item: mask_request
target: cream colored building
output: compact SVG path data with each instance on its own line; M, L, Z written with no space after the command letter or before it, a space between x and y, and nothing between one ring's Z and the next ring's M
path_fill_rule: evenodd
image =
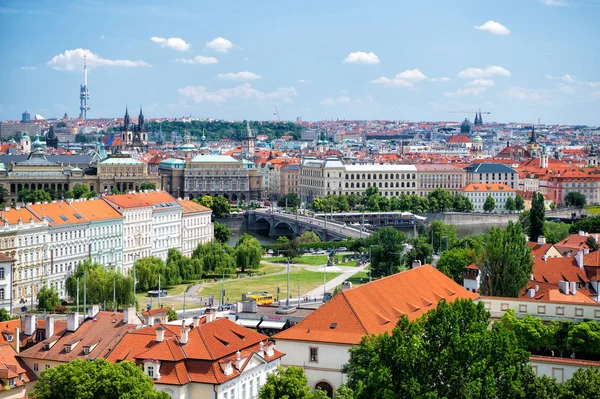
M466 179L466 171L451 164L417 164L415 165L417 172L419 189L418 194L423 197L425 197L431 192L437 189L443 189L455 194L465 185Z
M326 158L323 160L312 158L306 158L302 160L299 173L299 182L300 200L308 204L313 198L320 197L324 197L330 194L337 194L341 195L343 193L345 166L339 158Z
M295 193L299 195L299 183L300 165L296 164L291 165L287 165L281 169L280 174L280 191L281 195L286 195L290 193Z
M184 199L177 200L182 207L182 221L181 234L182 240L181 247L181 251L184 256L190 256L195 248L201 243L206 243L214 240L214 225L211 221L212 210L192 201Z

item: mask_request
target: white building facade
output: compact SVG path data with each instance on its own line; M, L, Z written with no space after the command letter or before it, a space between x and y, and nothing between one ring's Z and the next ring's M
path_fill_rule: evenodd
M181 226L181 251L184 256L191 256L195 248L201 243L206 243L214 240L214 226L211 220L212 210L194 202L189 200L177 200L182 207Z

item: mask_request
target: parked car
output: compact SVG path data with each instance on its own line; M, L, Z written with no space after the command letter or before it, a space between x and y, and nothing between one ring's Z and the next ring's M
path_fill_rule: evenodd
M347 250L347 248L345 247L339 247L337 250L337 252L346 252Z

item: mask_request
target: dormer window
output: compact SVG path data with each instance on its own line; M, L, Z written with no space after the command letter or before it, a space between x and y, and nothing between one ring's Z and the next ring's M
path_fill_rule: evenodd
M154 378L154 366L147 366L147 373L149 377Z
M13 378L9 378L8 381L8 385L12 387L13 386L15 386L15 379Z
M69 344L70 345L65 345L64 348L65 353L70 353L71 351L71 345Z
M160 361L156 360L149 360L144 362L144 371L146 375L153 379L159 379L160 377Z

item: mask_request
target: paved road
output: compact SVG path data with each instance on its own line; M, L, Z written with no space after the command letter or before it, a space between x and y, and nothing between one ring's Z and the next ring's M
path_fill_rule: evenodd
M325 290L327 292L332 290L336 287L340 285L345 281L356 274L365 270L365 268L368 264L358 267L343 267L343 273L331 280L327 281L324 291L323 285L308 292L304 295L310 298L317 297L322 297ZM318 269L322 270L322 267Z

